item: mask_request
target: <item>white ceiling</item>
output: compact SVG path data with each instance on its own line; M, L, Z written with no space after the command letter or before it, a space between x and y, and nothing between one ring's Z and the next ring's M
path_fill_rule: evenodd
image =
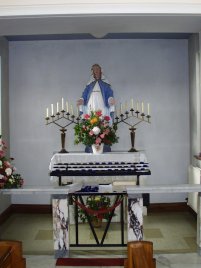
M123 15L84 15L80 16L78 15L42 16L31 16L25 17L21 16L17 17L0 17L0 36L10 36L13 38L19 36L23 37L34 35L70 35L79 36L79 34L89 34L97 38L102 38L109 33L154 33L198 33L201 29L201 15Z

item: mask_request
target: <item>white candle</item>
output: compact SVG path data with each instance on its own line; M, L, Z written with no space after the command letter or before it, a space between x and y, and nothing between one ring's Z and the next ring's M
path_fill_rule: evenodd
M131 107L133 110L134 106L134 102L132 97L131 102Z
M122 103L120 103L120 114L122 114L122 107L123 109Z
M142 111L143 114L144 112L144 105L143 101L141 105Z
M46 112L46 117L49 117L49 109L47 107Z
M66 102L66 111L68 114L69 109L68 106L69 108L68 101L66 101Z
M64 99L62 97L62 112L64 109Z
M127 100L125 103L125 111L129 110L127 109L128 105L127 104Z
M137 101L136 111L137 110L138 111L139 106L138 108L139 105Z
M115 116L113 117L117 117L117 108L118 107L114 106L114 114Z
M59 102L57 102L57 113L59 113Z
M73 115L74 114L73 105L71 105L71 114Z
M53 104L51 104L51 111L52 117L54 115L54 111Z
M147 112L149 116L150 114L150 104L148 102L147 107Z

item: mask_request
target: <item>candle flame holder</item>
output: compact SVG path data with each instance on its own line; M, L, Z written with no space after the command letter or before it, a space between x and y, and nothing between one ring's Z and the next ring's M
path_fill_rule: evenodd
M139 151L135 149L135 137L136 125L137 125L143 122L150 123L151 123L150 120L151 116L150 115L146 115L142 112L141 114L137 109L135 112L133 108L132 108L128 111L126 110L125 112L120 114L118 118L118 116L115 117L115 122L112 124L117 125L121 123L127 124L129 126L131 143L131 149L127 152L137 152ZM127 122L130 118L135 120L135 122L131 123Z
M61 151L60 149L59 153L69 153L65 148L66 134L68 126L69 126L72 124L78 124L80 120L80 116L77 116L77 118L73 115L72 115L64 110L60 111L62 112L57 112L55 116L54 114L49 117L46 117L46 125L54 124L60 127L61 135ZM62 119L63 119L67 121L69 123L62 125L58 122Z

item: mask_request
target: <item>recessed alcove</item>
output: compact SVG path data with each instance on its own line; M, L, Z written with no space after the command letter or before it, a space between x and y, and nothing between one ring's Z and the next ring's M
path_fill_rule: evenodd
M48 166L53 152L60 150L60 134L57 127L45 125L45 112L47 107L63 98L75 106L76 101L81 95L83 89L89 79L91 65L98 62L102 67L105 75L111 84L117 103L118 110L120 103L129 102L132 97L136 101L150 103L150 107L152 118L150 125L140 125L136 132L136 147L140 150L145 150L151 168L152 174L148 180L148 184L187 183L187 170L189 163L189 113L188 38L165 38L162 34L162 38L112 39L52 40L31 40L9 41L9 92L10 100L10 145L11 153L15 158L17 168L24 173L26 185L45 185L49 184ZM124 126L118 126L119 143L112 146L112 150L119 151L130 150L130 136L128 128ZM74 146L73 127L69 127L67 133L66 146L69 151L83 151L84 147L80 145ZM43 197L33 200L28 197L13 196L13 202L38 203L49 203ZM154 202L173 202L172 198L162 196L157 198ZM184 201L186 196L178 194L175 202ZM34 163L37 158L40 164L36 170Z
M146 153L152 174L144 183L151 184L180 184L188 182L188 168L190 164L197 165L193 156L200 152L200 116L199 55L200 47L199 43L200 17L194 10L194 15L189 15L192 9L187 10L189 14L184 15L185 9L180 10L182 14L174 14L178 9L173 9L174 15L166 14L171 9L167 9L165 15L141 14L136 16L111 14L106 16L101 15L83 16L76 15L66 16L30 16L1 17L0 31L2 38L0 42L0 53L2 58L3 74L2 123L4 127L3 133L8 142L11 156L15 158L15 165L24 178L26 185L36 185L40 187L51 184L48 167L53 153L60 150L60 136L59 129L54 126L45 126L45 113L47 107L63 98L67 99L74 105L89 79L91 65L96 62L101 65L106 76L111 84L118 102L129 101L132 97L136 100L150 102L151 116L151 125L139 125L136 134L136 147ZM31 195L13 195L11 199L1 196L0 213L6 211L9 215L10 203L19 208L31 208L35 211L42 206L50 208L50 195L35 194ZM151 203L157 207L158 203L163 203L161 210L183 205L188 194L182 193L173 194L151 194ZM181 244L193 246L193 251L196 251L195 238L195 221L191 218L192 214L176 212L178 221L177 231L182 222L192 220L193 232ZM150 225L148 216L145 220L145 237L150 240L155 239L155 243L167 234L159 226ZM51 234L51 217L47 214L48 224L43 228L32 230L37 231L35 247L40 239L52 249ZM129 132L126 126L120 126L118 132L121 140L111 149L124 151L130 148L130 141ZM70 127L67 132L66 148L70 151L83 151L85 147L73 145L73 128ZM156 222L170 221L175 222L175 214L171 215L169 219L164 220L168 213L162 213L158 216L154 215ZM9 220L16 219L19 223L26 222L26 218L13 214ZM168 245L164 239L165 250L170 249L172 241ZM36 222L40 222L40 216L31 215ZM182 252L189 252L189 248L181 247Z

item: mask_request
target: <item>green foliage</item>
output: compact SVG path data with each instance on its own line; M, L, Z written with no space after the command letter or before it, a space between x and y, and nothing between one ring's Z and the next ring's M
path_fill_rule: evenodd
M23 179L22 179L20 174L13 174L5 181L4 186L4 188L10 189L13 188L21 188L23 184Z
M86 200L86 208L92 209L94 211L98 211L102 209L106 209L110 207L111 205L111 201L109 197L108 196L100 195L101 196L94 195L90 195L92 196L88 196ZM109 213L106 213L98 215L93 215L89 213L89 217L91 221L95 220L98 218L100 218L108 220L110 216L111 212L107 212ZM81 221L84 223L87 221L87 217L84 210L80 208L78 208L78 215Z

